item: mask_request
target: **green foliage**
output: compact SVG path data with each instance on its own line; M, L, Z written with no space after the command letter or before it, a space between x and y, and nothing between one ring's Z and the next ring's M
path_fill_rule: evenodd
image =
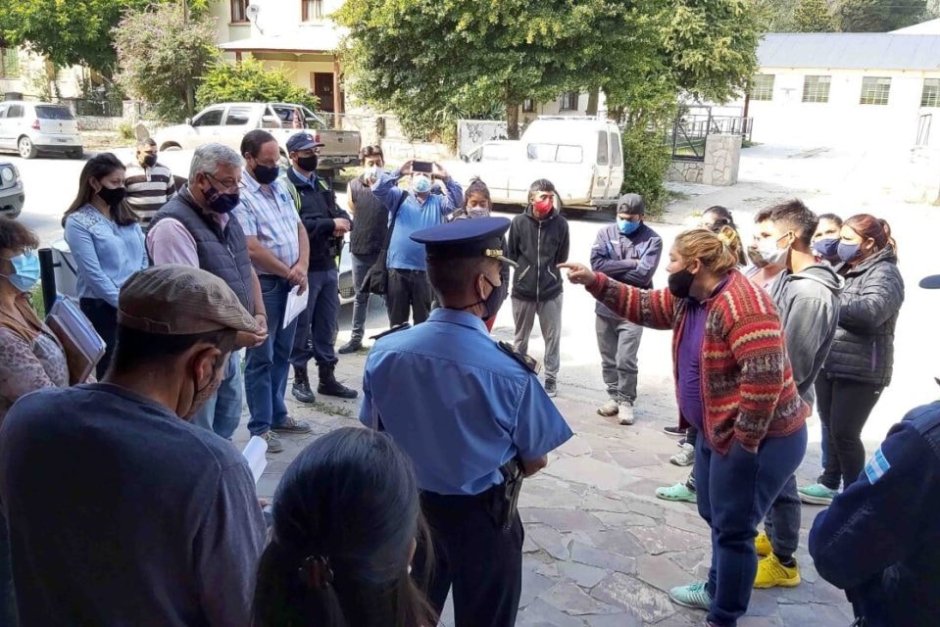
M121 122L118 126L117 130L120 138L124 140L132 140L136 138L134 127L130 124L126 122Z
M220 61L208 71L197 91L196 98L199 108L221 102L282 102L303 104L312 109L317 108L317 99L291 81L282 70L270 68L248 56L236 65Z
M155 7L149 10L128 12L113 32L120 68L118 83L129 93L152 104L157 118L166 120L177 121L194 113L194 94L199 80L219 57L215 41L216 34L212 22L205 16L196 15L185 21L181 5L174 4Z
M921 22L927 15L927 0L843 0L838 10L838 17L842 32L886 32Z
M827 0L799 0L794 12L794 16L795 30L799 32L831 32L835 30L835 24Z
M76 64L84 64L110 77L115 67L116 57L111 35L113 27L117 25L126 10L141 11L155 0L0 0L0 32L9 46L28 45L31 49L42 54L60 68Z
M621 192L626 193L631 192L641 194L646 202L649 213L656 215L662 211L668 195L662 181L671 162L670 152L663 140L664 135L660 127L647 125L646 120L640 119L626 128L622 136L624 155L624 182Z
M793 32L797 30L794 18L795 8L799 0L753 0L753 5L762 32Z

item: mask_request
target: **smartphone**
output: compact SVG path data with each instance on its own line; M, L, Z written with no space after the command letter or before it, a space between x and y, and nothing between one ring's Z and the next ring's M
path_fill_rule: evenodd
M415 172L428 173L428 174L432 173L432 163L425 161L413 161L412 166L412 171Z

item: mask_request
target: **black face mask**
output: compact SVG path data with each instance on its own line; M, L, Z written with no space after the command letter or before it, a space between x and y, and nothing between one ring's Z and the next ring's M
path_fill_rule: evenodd
M108 206L113 210L120 206L120 205L126 196L126 188L122 186L123 187L113 188L103 187L96 193L100 198L105 201Z
M668 288L674 297L679 298L689 298L691 287L696 276L686 268L677 272L670 274L668 278Z
M484 275L484 279L493 288L489 294L484 298L462 308L460 308L465 310L482 304L484 307L484 312L482 318L485 321L496 315L498 311L499 299L499 287L493 284L488 277Z
M256 163L256 164L253 170L253 174L256 181L262 184L271 184L276 180L279 174L280 170L279 166L268 166Z
M318 166L318 158L317 154L312 156L304 157L297 157L297 163L298 167L307 172L315 172Z
M157 160L157 156L148 154L148 155L144 156L143 161L143 165L146 167L152 167L156 164Z

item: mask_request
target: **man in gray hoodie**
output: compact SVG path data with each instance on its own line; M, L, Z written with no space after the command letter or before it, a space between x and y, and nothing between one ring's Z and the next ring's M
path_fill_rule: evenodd
M800 200L792 200L772 208L767 218L757 224L756 251L766 264L784 268L769 289L779 313L795 382L801 398L811 406L815 401L814 382L826 359L835 334L839 311L839 296L843 286L843 280L826 261L818 262L810 244L819 219ZM766 533L759 534L756 541L759 555L763 557L759 563L754 587L767 588L776 586L793 587L801 582L798 566L793 556L798 546L801 510L795 477L791 477L773 504L765 522Z

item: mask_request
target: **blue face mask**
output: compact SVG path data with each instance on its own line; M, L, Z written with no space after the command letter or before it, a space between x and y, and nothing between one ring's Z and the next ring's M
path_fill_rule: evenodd
M13 266L14 270L13 274L7 275L3 275L19 292L28 292L39 282L40 276L40 266L38 256L34 251L29 251L15 256L9 259Z
M815 253L820 257L828 261L833 262L839 260L838 251L840 240L836 238L835 238L817 240L812 246Z
M430 192L432 185L429 177L421 175L416 175L412 182L412 190L414 193L421 194Z
M852 261L857 258L860 252L860 244L845 244L840 242L838 245L837 255L840 260L847 263Z
M626 219L622 219L618 217L617 220L618 229L623 235L628 236L636 231L639 227L641 223L639 221L635 222Z

